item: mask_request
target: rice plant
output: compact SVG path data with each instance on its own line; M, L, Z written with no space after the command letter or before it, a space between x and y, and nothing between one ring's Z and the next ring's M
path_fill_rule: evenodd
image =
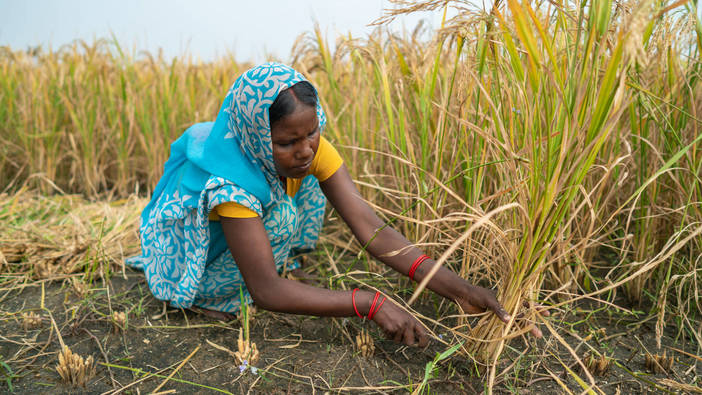
M337 37L334 51L320 29L300 37L293 51L292 63L317 86L328 117L327 136L338 146L366 199L405 235L471 281L495 285L506 308L521 320L505 325L488 314L453 330L462 350L489 368L494 381L496 363L509 339L527 331L529 322L540 322L534 301L557 309L584 297L613 299L617 291L658 316L657 335L674 314L680 332L702 344L699 325L702 252L702 82L702 27L694 2L597 0L577 2L542 2L498 1L486 8L468 3L430 0L398 5L368 38ZM185 57L170 60L147 53L129 54L115 41L99 40L93 43L77 42L53 51L0 48L0 190L15 193L30 188L46 193L78 193L91 198L121 198L137 191L145 196L158 180L171 143L190 123L214 119L225 90L246 66L229 56L205 64ZM434 32L421 25L409 33L390 35L381 24L404 13L453 7L458 11ZM16 209L9 203L0 206L0 218ZM3 247L3 255L15 260L16 251ZM110 229L124 229L122 221Z

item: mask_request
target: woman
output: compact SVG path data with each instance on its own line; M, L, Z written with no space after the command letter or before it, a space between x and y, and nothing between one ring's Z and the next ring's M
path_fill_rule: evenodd
M151 200L143 212L141 228L142 256L131 258L128 263L143 270L154 295L176 307L189 308L194 305L212 311L235 313L239 311L242 293L246 303L255 302L258 307L273 311L322 316L357 316L372 319L395 341L423 346L428 342L425 329L415 318L379 294L361 290L330 291L280 277L291 254L314 248L322 222L327 198L368 252L397 271L420 282L435 263L394 230L384 225L361 197L336 150L321 135L326 121L314 88L298 72L283 64L267 63L251 69L238 78L229 91L214 123L203 123L192 126L171 147L171 155ZM506 323L510 318L491 291L468 283L442 266L428 284L428 288L458 304L465 312L474 313L491 310ZM286 269L296 269L296 263Z

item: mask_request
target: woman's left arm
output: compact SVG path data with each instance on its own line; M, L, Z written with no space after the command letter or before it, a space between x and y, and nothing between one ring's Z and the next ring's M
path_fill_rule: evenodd
M320 183L321 188L334 208L348 225L361 244L367 245L366 250L375 257L402 274L408 275L412 263L423 253L398 232L383 222L363 199L354 184L345 166L344 164L331 177ZM510 316L497 300L493 291L469 283L448 269L442 266L431 279L427 285L429 289L459 304L466 313L473 314L491 310L502 320L506 322L510 320ZM428 258L415 270L414 279L421 282L434 265L434 260ZM535 326L531 333L537 336L542 335Z

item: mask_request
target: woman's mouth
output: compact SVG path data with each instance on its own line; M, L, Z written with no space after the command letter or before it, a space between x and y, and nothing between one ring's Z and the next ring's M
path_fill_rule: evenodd
M293 168L297 171L305 171L309 169L311 165L312 161L310 159L310 161L300 166L297 166Z

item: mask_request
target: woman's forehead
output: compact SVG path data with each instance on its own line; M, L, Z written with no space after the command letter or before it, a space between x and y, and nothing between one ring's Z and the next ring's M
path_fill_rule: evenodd
M297 107L293 112L283 117L274 124L271 129L271 137L275 139L281 139L289 137L295 137L298 135L303 135L316 129L319 125L316 108L314 107L301 105Z

